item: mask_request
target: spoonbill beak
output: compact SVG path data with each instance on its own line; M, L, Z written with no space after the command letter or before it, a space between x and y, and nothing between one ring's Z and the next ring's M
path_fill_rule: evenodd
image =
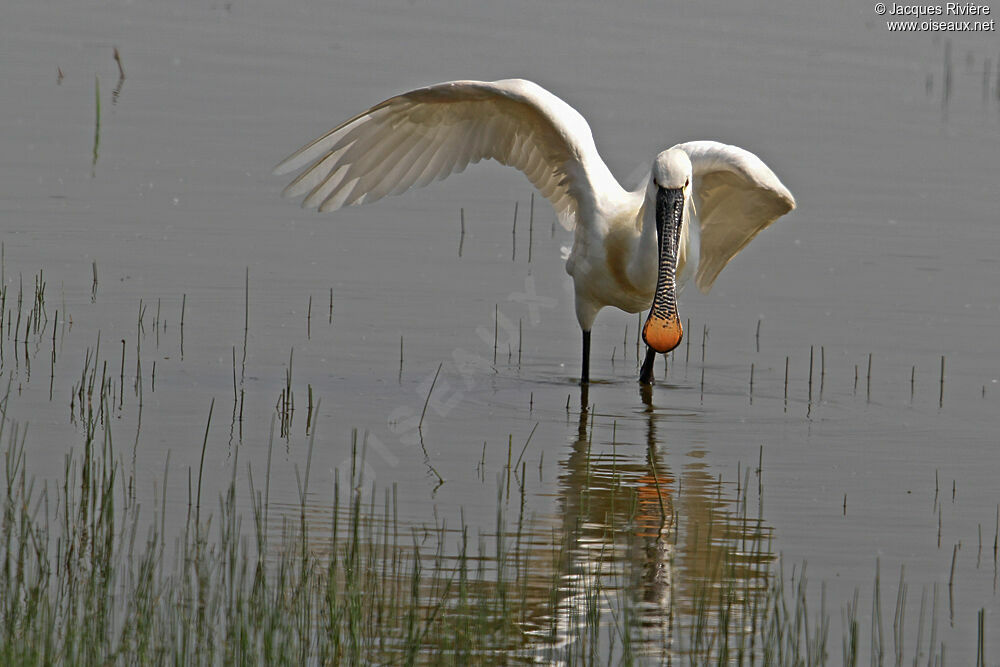
M659 246L658 275L654 299L642 332L642 338L649 348L659 353L666 353L677 347L681 341L683 334L682 326L677 313L676 292L676 272L685 200L684 188L669 188L657 187L656 198L656 228Z

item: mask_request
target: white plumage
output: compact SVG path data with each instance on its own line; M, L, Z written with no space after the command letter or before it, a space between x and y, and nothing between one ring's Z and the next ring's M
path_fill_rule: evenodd
M658 187L683 191L683 219L676 267L680 276L692 273L691 259L696 259L695 281L706 292L724 267L755 235L796 206L791 193L758 157L744 149L711 141L686 142L660 154L649 177L633 192L626 191L612 175L597 151L589 125L576 110L534 82L515 79L492 82L452 81L414 90L387 100L345 122L288 157L275 168L276 175L304 169L285 189L286 197L304 196L303 206L324 211L370 202L439 180L486 158L520 169L553 206L563 226L576 232L566 268L575 281L577 314L585 338L584 381L586 377L590 329L599 309L610 305L632 313L647 308L653 300L660 263L660 242L656 229L655 197ZM698 258L689 257L698 238ZM690 161L673 159L682 150Z

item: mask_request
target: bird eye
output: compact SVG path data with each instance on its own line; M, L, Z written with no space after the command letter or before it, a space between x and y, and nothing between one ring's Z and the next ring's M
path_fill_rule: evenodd
M686 180L684 188L685 186L685 188L689 186L690 182L690 178L689 178L687 179Z

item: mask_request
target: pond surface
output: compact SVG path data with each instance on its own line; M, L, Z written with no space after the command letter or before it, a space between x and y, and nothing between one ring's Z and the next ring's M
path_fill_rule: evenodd
M80 385L94 372L118 389L112 431L148 498L154 498L170 451L167 503L183 516L208 423L205 497L215 498L228 482L234 458L261 471L273 446L271 503L295 513L312 437L308 504L328 508L337 470L351 467L353 441L364 450L365 488L395 489L403 524L465 523L473 533L493 534L498 503L531 520L541 564L554 539L568 548L559 603L540 585L530 603L551 619L572 605L573 582L599 551L622 575L605 589L642 602L653 626L671 604L683 609L710 559L697 535L711 529L756 540L746 586L780 556L787 572L807 562L810 580L824 583L834 662L839 655L843 608L860 588L863 636L871 631L870 591L879 565L884 599L894 600L901 568L908 588L905 642L911 655L932 614L952 663L973 662L979 610L985 611L989 656L1000 652L996 546L1000 459L1000 237L997 233L1000 82L995 33L891 34L870 6L845 3L725 3L670 7L643 2L460 3L448 0L394 3L64 1L9 1L0 28L0 213L3 246L5 415L28 426L29 468L42 479L59 479L67 452L80 441ZM723 271L711 294L681 293L687 336L646 396L637 386L637 317L606 309L595 325L589 393L579 389L579 332L559 249L571 240L521 175L490 163L406 196L326 216L302 210L279 196L285 180L269 175L274 163L330 127L393 94L439 80L532 78L569 102L589 120L604 160L623 179L665 147L691 139L718 139L757 152L797 197L799 208L761 235ZM25 324L43 282L38 327ZM631 509L614 508L616 493L631 497ZM752 528L745 519L749 481Z

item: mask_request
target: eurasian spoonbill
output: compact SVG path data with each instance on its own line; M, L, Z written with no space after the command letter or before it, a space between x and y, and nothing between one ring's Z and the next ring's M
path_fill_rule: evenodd
M699 289L707 292L724 266L762 230L796 206L792 194L757 156L741 148L712 141L686 141L658 154L641 186L630 193L618 183L598 153L588 123L575 109L542 87L528 80L512 79L493 82L467 81L445 82L394 96L347 121L295 152L274 169L276 175L304 169L283 191L289 197L305 195L303 206L325 212L370 202L439 180L487 157L519 169L552 204L562 224L576 234L565 267L574 280L576 313L583 335L581 383L589 382L590 332L597 313L607 305L632 313L650 308L641 333L647 348L639 382L651 383L655 354L669 352L679 344L684 333L677 313L676 290L692 274Z

